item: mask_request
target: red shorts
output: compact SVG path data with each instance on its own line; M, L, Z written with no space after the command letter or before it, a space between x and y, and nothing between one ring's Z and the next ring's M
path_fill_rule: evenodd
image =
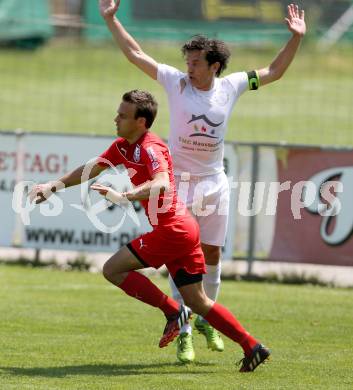
M181 269L190 274L202 274L206 273L204 256L200 244L199 227L195 219L188 213L183 216L175 216L166 223L161 222L160 224L154 227L153 231L142 235L130 242L128 246L135 256L147 267L158 268L165 264L173 278L177 271Z

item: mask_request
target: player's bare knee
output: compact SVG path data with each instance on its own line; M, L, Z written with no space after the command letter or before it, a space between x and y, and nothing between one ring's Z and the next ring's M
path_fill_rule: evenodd
M109 281L113 283L115 282L117 273L116 271L109 260L104 264L102 272L104 277Z
M105 263L102 270L102 273L105 279L108 279L106 280L111 281L111 275L112 277L111 272L109 266Z
M103 267L103 275L105 278L107 280L113 284L117 286L119 286L125 279L128 274L129 273L123 272L119 272L115 270L106 263L105 263Z

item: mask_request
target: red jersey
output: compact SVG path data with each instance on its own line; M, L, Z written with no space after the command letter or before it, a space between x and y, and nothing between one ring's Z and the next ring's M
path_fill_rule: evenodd
M152 133L147 132L142 135L138 141L130 145L124 138L117 138L113 143L100 157L106 159L113 165L124 165L128 170L130 179L134 186L138 186L152 179L157 172L168 172L170 184L170 190L161 195L152 202L148 200L140 201L153 228L153 231L139 236L127 245L130 250L143 265L158 268L165 263L173 278L181 268L189 274L200 274L205 273L205 262L200 243L199 228L196 221L178 199L176 193L172 162L168 147L164 143L159 137ZM101 162L102 166L109 164ZM153 207L158 205L158 211Z
M157 135L147 131L134 143L130 144L123 138L117 138L112 144L100 157L109 161L115 166L123 164L128 170L130 179L133 185L137 186L153 179L154 175L159 172L168 172L170 185L169 191L159 195L157 204L157 198L154 203L156 210L149 209L154 201L144 200L141 203L151 224L156 225L156 220L151 218L153 210L159 222L163 220L163 224L173 221L169 220L175 216L175 211L180 205L176 193L172 162L168 147L165 144ZM107 165L102 162L99 164Z

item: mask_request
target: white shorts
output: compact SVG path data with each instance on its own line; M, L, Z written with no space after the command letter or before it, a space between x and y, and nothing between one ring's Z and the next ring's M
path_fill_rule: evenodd
M224 246L227 232L229 209L229 185L226 173L222 172L217 174L208 176L200 177L192 176L185 174L175 176L176 188L179 197L187 206L196 219L200 227L200 235L201 243L222 247Z

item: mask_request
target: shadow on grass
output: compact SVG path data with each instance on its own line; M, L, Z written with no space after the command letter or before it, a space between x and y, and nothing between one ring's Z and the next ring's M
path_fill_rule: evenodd
M30 368L16 367L0 367L1 370L11 375L21 376L58 377L62 377L80 375L111 376L136 375L177 374L199 374L210 373L209 367L215 365L210 363L203 363L197 362L189 365L185 365L178 363L132 364L124 365L111 364L84 365L55 367L34 367ZM203 367L207 367L207 371L196 370L193 368L201 368ZM163 371L161 369L170 367L172 370Z

